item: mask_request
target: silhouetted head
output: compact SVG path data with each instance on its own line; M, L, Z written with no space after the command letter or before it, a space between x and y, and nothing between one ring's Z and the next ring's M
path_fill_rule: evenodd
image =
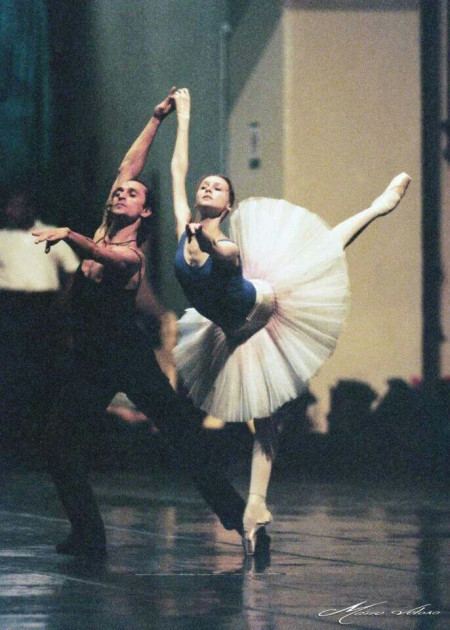
M0 228L28 230L34 225L37 213L35 197L32 192L25 188L17 187L16 188L4 189L0 190Z

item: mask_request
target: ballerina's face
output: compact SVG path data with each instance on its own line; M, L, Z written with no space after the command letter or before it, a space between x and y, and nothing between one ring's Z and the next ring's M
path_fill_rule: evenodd
M216 218L226 211L230 211L232 206L231 190L229 182L220 175L211 175L202 179L197 190L196 197L196 201L195 205L203 218Z
M142 183L134 180L129 180L121 183L112 194L112 198L111 211L113 215L126 217L133 221L141 217L143 218L151 215L151 210L147 206L147 189Z

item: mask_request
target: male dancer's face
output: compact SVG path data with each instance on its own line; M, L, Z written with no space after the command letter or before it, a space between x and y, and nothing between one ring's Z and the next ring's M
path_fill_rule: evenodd
M151 210L146 207L146 188L142 183L132 180L122 182L120 186L115 189L112 195L112 202L110 211L114 216L128 218L131 222L136 220L141 217L145 217L150 216Z

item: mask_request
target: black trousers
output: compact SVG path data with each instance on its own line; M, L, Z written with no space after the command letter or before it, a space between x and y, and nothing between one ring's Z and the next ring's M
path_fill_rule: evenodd
M91 347L85 352L79 349L69 378L57 397L43 436L50 472L59 496L71 524L73 532L82 539L103 543L105 538L103 522L89 480L89 454L90 441L95 439L95 422L104 416L105 409L117 391L125 392L133 403L155 422L168 449L175 450L177 460L190 475L203 498L217 515L226 529L235 529L242 534L242 520L245 503L210 456L206 432L201 426L202 415L189 401L176 393L161 370L151 350L141 351L143 346L127 342L121 346L108 344L107 351L103 344L97 344L97 353Z

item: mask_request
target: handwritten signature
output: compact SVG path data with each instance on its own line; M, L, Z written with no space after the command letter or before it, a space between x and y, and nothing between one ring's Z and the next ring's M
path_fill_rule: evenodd
M425 604L412 608L394 608L389 610L384 606L388 604L387 600L373 603L367 603L367 600L360 602L344 608L332 608L319 612L317 616L324 617L337 617L339 625L345 625L353 622L345 620L351 617L364 616L408 616L439 615L441 611L434 611L429 608L431 604Z

